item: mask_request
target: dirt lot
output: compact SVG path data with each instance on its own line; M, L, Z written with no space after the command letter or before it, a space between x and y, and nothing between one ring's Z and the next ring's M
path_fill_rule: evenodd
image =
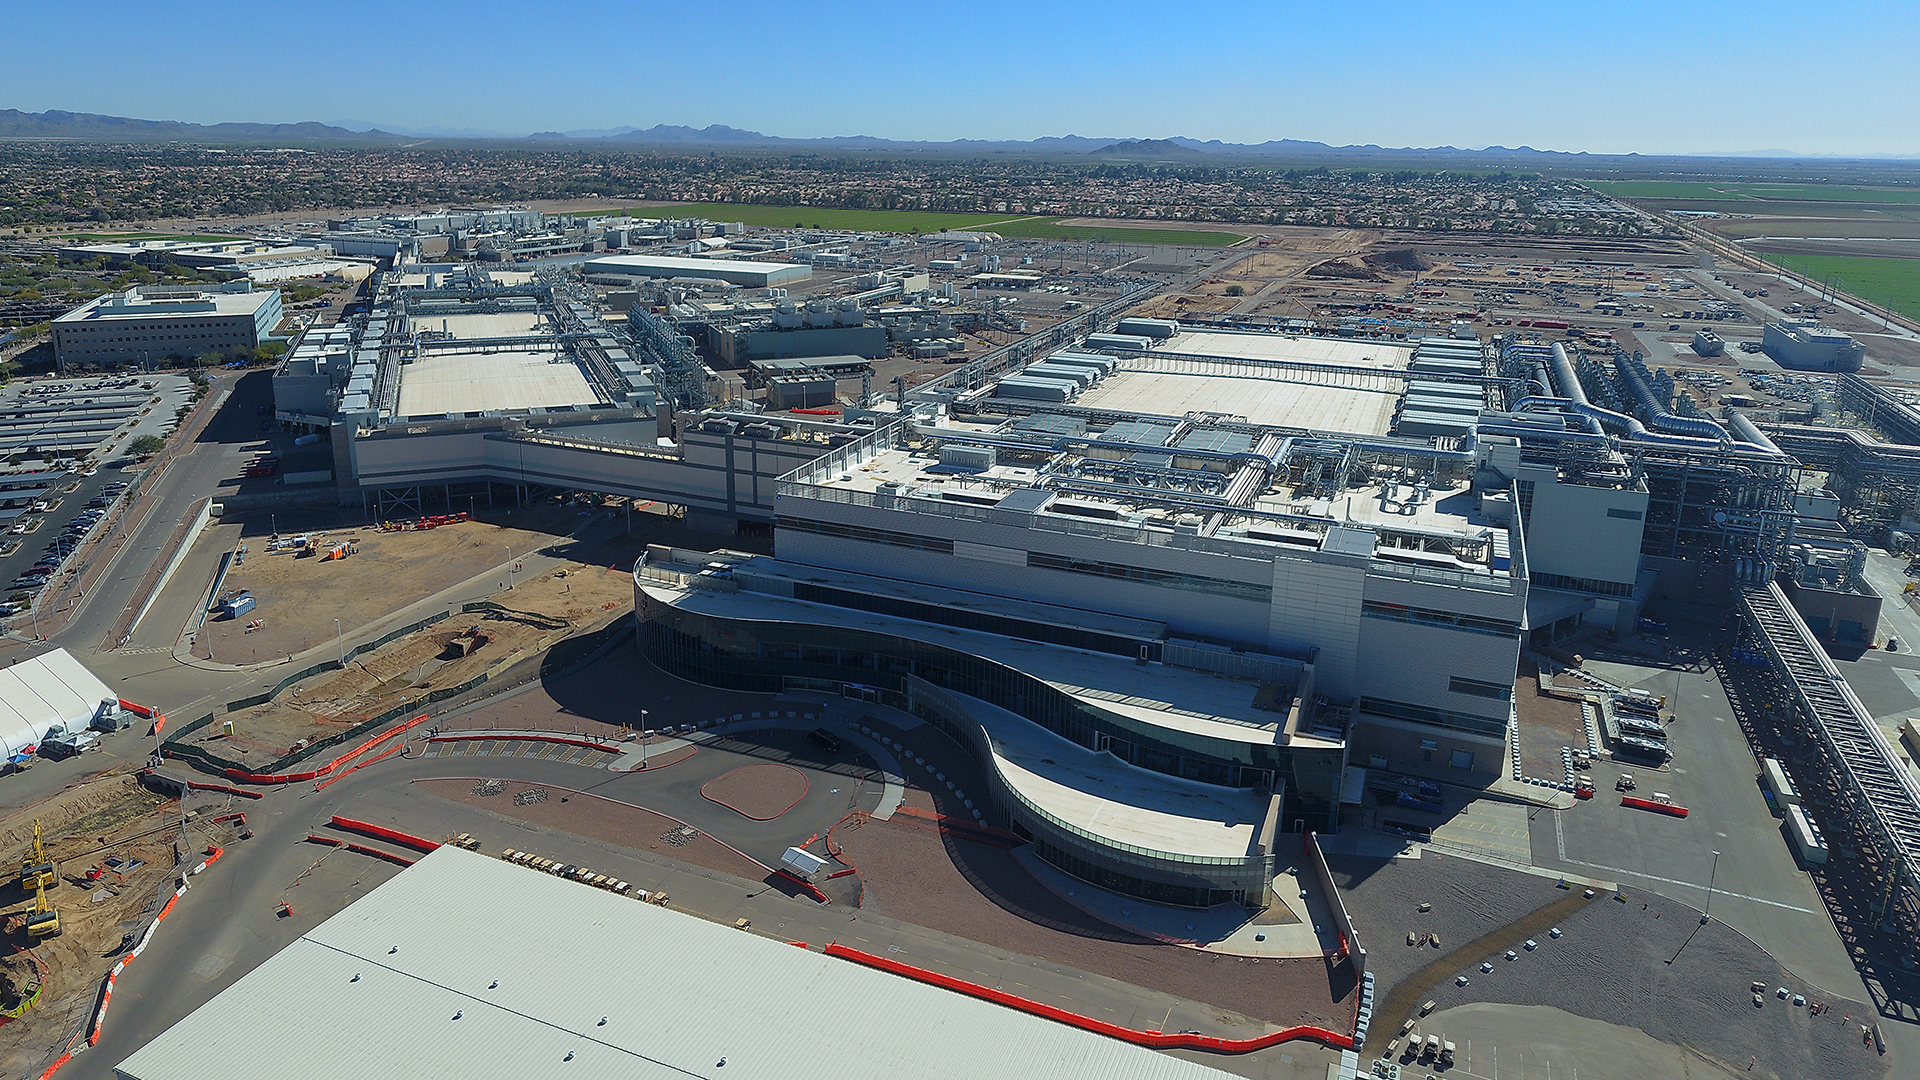
M63 1039L84 1021L93 1005L98 982L158 908L171 883L179 802L145 790L131 766L91 779L0 821L0 866L8 875L0 891L9 960L0 960L0 975L15 980L35 968L46 983L39 1005L9 1025L0 1041L0 1074L19 1075L37 1063L48 1045ZM30 849L34 818L41 820L48 854L61 874L61 882L47 891L47 900L60 913L62 935L32 943L24 929L24 912L33 899L20 888L17 869ZM200 824L194 833L196 850L210 829L217 843L232 839L232 826ZM132 868L121 872L103 868L109 856ZM194 819L203 823L219 813L198 809ZM89 869L103 867L100 879L85 880ZM0 996L10 1006L10 988L0 988Z
M305 533L320 543L352 541L358 550L345 560L324 561L318 556L298 557L291 551L269 553L267 535L249 533L242 542L248 549L244 562L227 573L221 594L249 589L259 602L254 611L237 620L208 620L195 638L194 655L213 655L224 661L247 663L296 653L334 638L336 618L349 631L391 613L396 607L419 600L492 569L505 567L509 547L522 556L552 543L580 523L577 512L554 507L420 531L385 533L372 526L325 529ZM245 625L256 618L264 625L248 634Z
M493 665L568 637L596 630L632 607L632 583L628 574L609 572L605 565L573 564L520 581L495 601L509 611L458 615L355 658L343 672L320 676L296 686L274 702L224 717L235 722L235 734L227 737L216 724L203 730L192 741L250 765L263 765L288 752L297 739L314 740L359 723L438 688L463 684ZM486 642L460 657L458 645L476 629Z

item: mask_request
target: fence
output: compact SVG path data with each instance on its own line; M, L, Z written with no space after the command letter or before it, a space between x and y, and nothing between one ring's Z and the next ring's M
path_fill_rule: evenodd
M255 775L278 773L320 752L366 734L422 708L453 698L500 678L561 639L549 635L529 654L504 659L462 684L441 688L397 705L379 715L289 753L257 769L202 747L185 745L184 738L212 723L220 714L212 712L175 730L161 745L166 757L182 760L208 772L225 775L232 771ZM631 614L620 617L600 630L579 639L587 652L578 660L553 674L557 677L571 675L603 655L621 636L633 620ZM238 703L228 703L227 713L269 700L298 679L338 666L332 661L283 681L272 693ZM413 626L396 631L379 643L450 617L448 611ZM500 692L531 681L540 675L537 665L533 671L498 688ZM349 659L368 648L379 647L374 643L349 654Z
M339 669L360 655L373 651L398 638L436 624L451 617L450 609L404 627L397 629L374 641L360 644L344 654L344 661L323 661L284 678L271 689L260 694L226 703L225 712L233 712L271 702L293 684L325 671Z

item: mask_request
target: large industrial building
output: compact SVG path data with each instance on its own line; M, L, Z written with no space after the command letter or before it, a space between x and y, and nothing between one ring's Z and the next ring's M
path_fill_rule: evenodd
M1040 858L1110 889L1174 904L1264 903L1279 833L1334 827L1351 767L1393 769L1479 786L1513 782L1514 683L1523 648L1549 648L1583 632L1632 633L1648 600L1705 567L1726 574L1758 609L1858 594L1865 549L1839 526L1841 511L1896 523L1920 512L1920 451L1829 428L1761 427L1735 409L1707 417L1639 357L1515 339L1339 339L1115 319L1133 299L1124 296L902 392L864 393L832 415L770 411L767 401L718 400L717 383L677 324L636 307L626 328L601 328L558 286L517 286L561 317L554 328L628 378L648 380L652 397L505 408L411 407L407 371L435 349L475 348L441 307L507 303L517 288L442 283L423 292L391 288L358 336L324 345L353 371L327 405L341 497L387 514L581 489L677 504L704 527L770 529L773 556L657 550L635 568L640 647L662 669L719 687L855 695L913 711L969 747L993 781L977 812L1032 839ZM1854 392L1891 434L1920 409ZM1803 461L1828 471L1838 499L1806 486ZM823 316L835 331L859 326L835 304ZM502 370L500 385L545 385Z
M1865 346L1846 334L1812 321L1782 320L1765 324L1761 345L1763 352L1782 367L1792 370L1828 372L1858 372L1864 363Z
M276 289L253 289L250 280L207 286L137 286L124 292L107 294L57 318L51 326L59 369L158 363L174 358L249 350L266 340L278 325L282 314L281 296Z
M1219 1070L788 944L449 846L441 847L308 932L113 1068L118 1080L184 1080L245 1074L285 1080L478 1076L787 1080L797 1074L897 1080L941 1080L958 1074L1016 1080L1126 1077L1130 1080L1224 1080Z
M590 259L584 265L584 272L591 275L621 275L646 278L685 278L714 279L745 287L766 288L806 279L812 275L811 267L800 264L774 263L739 260L694 258L648 255L614 255Z

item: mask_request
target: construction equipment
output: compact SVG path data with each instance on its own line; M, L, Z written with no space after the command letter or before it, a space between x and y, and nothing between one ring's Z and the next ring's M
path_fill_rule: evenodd
M29 937L36 940L57 936L62 932L59 916L56 910L46 901L44 885L35 885L35 903L28 909L26 927Z
M20 880L23 891L42 886L57 885L58 877L55 865L48 859L43 841L41 822L36 818L34 824L32 849L21 865Z

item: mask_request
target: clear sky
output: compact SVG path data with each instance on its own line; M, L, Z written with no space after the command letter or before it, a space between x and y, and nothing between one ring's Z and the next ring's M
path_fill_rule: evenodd
M8 4L0 108L52 109L199 122L363 121L398 127L531 131L715 123L793 137L864 134L899 139L1184 136L1244 143L1284 138L1390 146L1517 146L1602 153L1707 153L1782 149L1806 153L1920 155L1920 24L1913 0L1528 2L1076 2L956 0L823 3L696 0L670 2L329 2L19 3Z

